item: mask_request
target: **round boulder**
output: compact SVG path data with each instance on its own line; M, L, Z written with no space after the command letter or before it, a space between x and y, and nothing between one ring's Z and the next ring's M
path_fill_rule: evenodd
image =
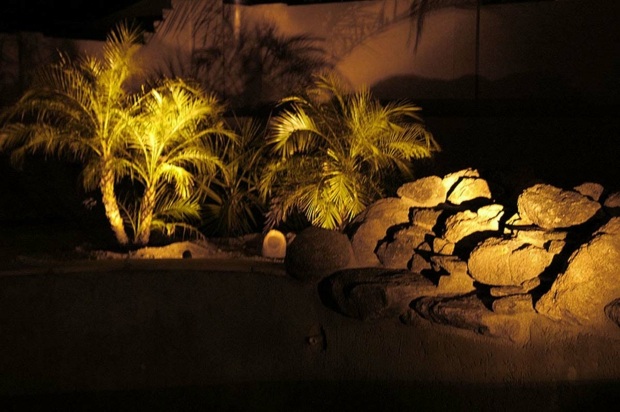
M315 227L307 227L296 236L288 247L285 259L285 268L289 275L300 280L318 280L337 271L354 265L355 259L351 244L347 236L339 232Z

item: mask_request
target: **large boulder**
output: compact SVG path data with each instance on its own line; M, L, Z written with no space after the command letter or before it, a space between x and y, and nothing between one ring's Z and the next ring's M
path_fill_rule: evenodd
M447 193L445 188L442 183L442 179L437 176L428 176L402 185L397 191L397 195L401 198L405 198L411 202L414 207L434 207L445 202Z
M551 288L536 304L536 311L558 320L565 320L584 325L601 326L608 324L609 320L605 313L605 307L611 302L620 297L620 217L615 217L593 234L593 238L587 243L583 245L571 255L566 271L558 276Z
M301 231L292 241L288 248L284 262L287 273L291 276L301 280L317 280L338 270L356 265L352 247L347 236L339 232L311 226Z
M600 203L596 202L576 191L569 190L565 190L546 184L537 184L523 191L519 197L517 202L518 212L521 217L529 221L542 228L551 230L555 229L566 228L582 224L590 220L601 208Z
M349 317L365 320L396 317L407 310L409 302L418 297L434 293L435 285L429 280L420 274L404 270L392 270L377 268L354 268L337 272L322 280L319 286L319 294L324 302L338 312Z
M351 222L350 227L353 232L351 235L351 242L358 266L363 267L379 267L381 264L375 252L381 241L385 240L389 228L397 225L409 223L410 211L413 203L405 198L384 198L374 203L369 206Z
M483 284L495 286L519 286L542 274L545 269L551 264L554 254L535 246L523 243L517 239L489 238L477 246L472 252L468 261L469 273L475 280Z

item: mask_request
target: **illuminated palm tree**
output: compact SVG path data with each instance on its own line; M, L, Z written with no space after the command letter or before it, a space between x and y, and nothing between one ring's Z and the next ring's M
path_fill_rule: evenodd
M136 112L128 118L132 132L129 136L130 157L125 164L132 176L142 184L143 188L138 214L134 221L135 245L148 244L152 228L159 229L176 226L174 221L169 227L165 220L199 216L201 195L216 172L224 170L224 166L216 150L220 142L234 139L235 135L225 127L222 116L222 108L215 97L181 80L167 80L161 85L135 101Z
M125 87L129 78L138 72L134 57L140 46L141 32L122 24L108 36L103 49L103 59L87 56L74 61L62 55L60 61L41 72L32 86L6 114L7 122L2 131L4 136L0 140L0 150L12 148L12 161L20 163L26 154L39 152L69 157L85 164L82 175L84 188L89 191L99 188L108 221L119 244L126 245L129 241L120 212L115 191L115 183L121 176L123 159L125 155L125 122L129 96Z
M383 195L383 184L393 171L411 174L411 160L429 157L440 148L418 114L420 108L412 104L398 103L382 105L365 89L348 95L334 76L317 76L315 84L307 91L306 95L287 98L281 103L290 105L272 119L268 144L274 157L273 161L266 166L261 185L262 196L272 199L266 225L274 227L296 212L302 212L312 225L330 229L344 229L347 223L373 201Z

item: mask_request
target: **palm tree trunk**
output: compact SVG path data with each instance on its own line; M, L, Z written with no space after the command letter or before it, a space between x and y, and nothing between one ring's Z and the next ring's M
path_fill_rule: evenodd
M151 185L146 187L140 207L139 223L138 232L135 241L136 245L145 245L149 242L151 230L151 226L155 204L155 185Z
M108 168L105 168L100 181L100 188L102 195L102 201L104 205L106 216L117 240L120 245L127 245L129 241L120 212L115 194L114 185L114 174L112 170Z

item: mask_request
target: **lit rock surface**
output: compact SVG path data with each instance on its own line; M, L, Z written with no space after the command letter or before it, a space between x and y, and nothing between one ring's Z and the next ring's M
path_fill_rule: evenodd
M366 210L356 217L350 225L354 231L351 236L351 242L358 266L363 267L375 267L381 264L375 252L380 242L386 238L388 229L393 226L400 224L407 224L409 221L410 210L412 206L411 202L405 199L395 198L386 198L378 201L369 206Z
M509 239L489 238L476 247L471 254L468 261L469 274L479 282L486 285L503 286L518 286L540 275L551 262L554 255L545 250L532 245L524 244L516 239Z
M474 281L467 271L467 262L463 261L455 256L433 256L431 259L433 271L434 270L442 275L439 278L437 289L437 294L451 294L460 295L475 291Z
M483 178L467 177L463 177L458 181L456 185L448 195L447 201L456 205L464 204L463 203L477 199L491 199L492 197L488 183Z
M467 210L457 213L447 218L445 225L446 228L443 237L450 242L455 243L472 234L477 232L494 231L499 231L499 222L503 214L503 206L498 204L494 204L481 207L475 212Z
M411 202L414 207L433 207L445 202L447 193L445 188L442 183L442 179L437 176L428 176L430 177L421 178L403 185L397 190L397 195L402 198L405 198Z
M599 201L604 191L604 187L601 184L589 182L587 182L577 186L573 188L574 190L587 197L595 201Z
M465 169L445 175L442 180L442 183L445 189L448 193L453 190L455 186L461 179L466 178L479 178L480 176L478 170L471 168L467 168L469 169Z
M557 320L566 320L585 325L601 326L610 321L605 314L605 307L614 300L620 297L620 217L615 217L597 231L589 242L583 245L570 257L566 271L558 276L551 288L535 305L538 312Z
M600 204L575 191L563 190L547 184L538 184L529 188L522 192L518 199L517 204L519 215L525 219L531 221L536 225L546 229L550 229L567 228L585 223L593 217L601 208Z

